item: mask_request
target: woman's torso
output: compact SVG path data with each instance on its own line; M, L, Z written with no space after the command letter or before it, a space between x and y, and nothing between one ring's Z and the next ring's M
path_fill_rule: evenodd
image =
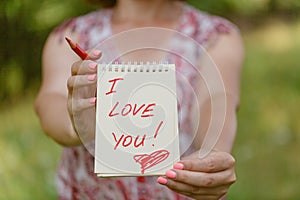
M197 87L197 79L199 67L196 63L203 53L201 49L213 45L217 38L220 34L229 32L232 26L229 22L223 19L205 14L183 3L183 13L176 29L179 33L180 37L174 37L171 41L170 52L164 58L170 63L175 63L176 67L178 106L180 144L181 154L188 154L196 149L192 145L195 129L195 125L191 123L194 120L191 114L195 102L194 93ZM57 182L59 197L61 199L114 199L121 200L126 199L130 200L135 199L189 199L171 191L167 187L159 185L156 181L156 177L137 177L115 178L98 178L93 172L94 163L92 155L82 146L77 147L64 148L60 164L58 170L58 182ZM75 32L80 36L79 44L85 49L89 49L94 47L101 42L112 35L111 24L112 11L104 9L67 21L55 30L62 33L65 28L69 28ZM182 39L191 41L184 45Z

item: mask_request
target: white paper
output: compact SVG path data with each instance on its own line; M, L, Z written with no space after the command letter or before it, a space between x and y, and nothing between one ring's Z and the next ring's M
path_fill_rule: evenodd
M100 177L123 176L139 176L162 175L178 161L180 156L179 151L176 86L175 73L175 64L156 64L146 65L116 64L108 65L99 63L98 68L97 97L96 120L95 155L95 167L94 171Z

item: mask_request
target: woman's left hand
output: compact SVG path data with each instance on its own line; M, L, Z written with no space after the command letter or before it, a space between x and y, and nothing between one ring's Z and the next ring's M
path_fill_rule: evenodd
M195 199L216 200L221 198L227 193L230 186L232 184L236 181L236 177L234 168L235 162L234 158L228 153L219 151L213 151L204 158L200 159L197 151L189 156L184 158L179 162L175 164L173 169L166 172L165 177L159 177L157 181L161 184L165 185L169 188L176 192L187 196Z

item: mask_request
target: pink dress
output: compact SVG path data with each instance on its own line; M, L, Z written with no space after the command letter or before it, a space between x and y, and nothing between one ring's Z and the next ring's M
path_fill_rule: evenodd
M98 178L93 172L94 163L93 158L83 146L64 148L60 164L59 163L57 184L59 199L64 200L74 199L105 200L149 200L153 199L158 200L179 200L190 199L172 191L166 187L161 185L156 182L157 177L137 177L115 178ZM176 30L190 37L205 47L213 45L219 35L228 33L233 27L231 23L224 19L204 13L188 5L183 4L184 11ZM97 44L112 35L110 27L112 11L108 9L103 9L67 21L55 30L59 32L67 27L81 36L79 43L83 48L88 49L92 48ZM180 145L181 149L187 149L193 139L191 119L190 115L193 103L190 97L193 95L193 91L185 86L184 82L177 76L177 94L179 99L186 99L178 106L179 118L179 123ZM175 56L168 56L169 63L175 63L177 72L182 73L192 86L195 84L195 69L183 62ZM183 54L187 51L194 51L188 47L188 49L178 44L179 51ZM191 147L184 152L187 154L195 150ZM194 59L198 59L200 53L194 52Z

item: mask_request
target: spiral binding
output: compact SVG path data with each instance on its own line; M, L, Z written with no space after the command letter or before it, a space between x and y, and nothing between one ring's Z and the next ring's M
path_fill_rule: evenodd
M167 61L153 62L139 62L136 61L132 62L120 62L122 63L116 62L108 64L104 63L99 64L99 66L98 70L105 72L167 72L170 70L170 66L173 64L169 64Z

